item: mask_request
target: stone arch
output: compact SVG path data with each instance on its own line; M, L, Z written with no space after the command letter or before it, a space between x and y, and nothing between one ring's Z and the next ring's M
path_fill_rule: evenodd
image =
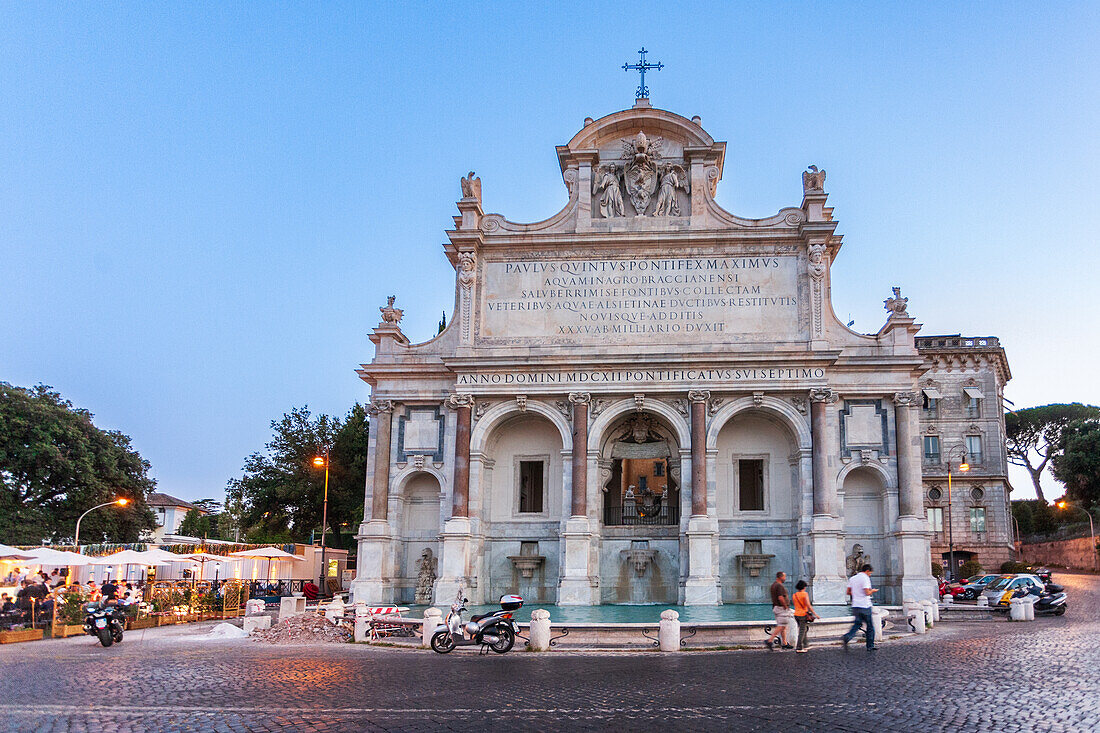
M685 449L690 447L690 429L684 416L668 404L658 399L646 399L642 407L638 406L634 398L619 400L600 413L589 429L588 444L588 452L599 451L607 430L622 416L634 412L649 412L664 418L674 433L679 447Z
M836 480L836 485L839 491L843 493L844 482L848 475L853 471L857 469L867 469L878 475L882 483L883 491L897 490L897 486L896 477L887 470L885 466L876 461L866 462L854 460L850 462L841 469L837 475Z
M471 434L470 447L472 453L484 452L488 441L496 428L509 418L530 413L536 414L546 418L555 426L561 437L563 450L572 450L572 427L561 412L541 401L529 399L526 404L526 410L522 410L514 400L500 403L489 408L477 422Z
M887 516L888 474L871 464L848 466L837 489L841 495L844 536L841 553L847 558L853 557L855 545L860 545L869 562L875 567L872 577L878 580L878 587L892 586L892 550L889 536L892 523ZM884 602L893 602L888 593L884 592Z
M717 411L711 419L706 434L706 447L708 451L716 450L719 433L727 422L739 413L753 411L769 416L776 420L789 431L800 450L808 450L812 448L812 440L809 423L805 417L794 408L788 401L766 396L761 399L747 396L729 403Z
M391 505L397 513L396 517L400 539L395 545L395 599L403 604L414 602L420 556L426 550L430 550L433 556L438 560L442 549L439 537L441 529L441 504L443 500L443 486L440 473L432 467L420 469L413 467L402 472L401 480L393 482L398 488L396 499Z

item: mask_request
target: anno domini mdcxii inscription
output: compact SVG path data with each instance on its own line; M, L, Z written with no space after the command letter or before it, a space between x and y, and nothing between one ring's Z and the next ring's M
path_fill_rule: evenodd
M798 258L791 255L716 256L619 259L573 259L484 262L479 336L486 341L509 342L530 340L605 343L667 343L766 340L799 340Z

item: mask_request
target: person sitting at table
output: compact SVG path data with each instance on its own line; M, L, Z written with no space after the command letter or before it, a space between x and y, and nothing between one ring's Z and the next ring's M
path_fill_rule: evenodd
M49 578L49 587L54 588L66 586L66 579L64 575L63 577L58 569L54 569Z
M0 594L0 613L5 614L11 613L17 610L17 608L11 597L8 593Z

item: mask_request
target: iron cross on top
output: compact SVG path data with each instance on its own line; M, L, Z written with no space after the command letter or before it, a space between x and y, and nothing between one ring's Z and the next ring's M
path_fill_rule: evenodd
M646 62L645 58L647 51L643 46L639 52L639 63L635 64L623 64L624 71L636 70L640 72L640 85L637 89L636 94L636 98L640 99L644 98L649 99L649 92L648 88L645 84L645 74L648 69L659 70L663 69L663 64L659 62L654 64Z

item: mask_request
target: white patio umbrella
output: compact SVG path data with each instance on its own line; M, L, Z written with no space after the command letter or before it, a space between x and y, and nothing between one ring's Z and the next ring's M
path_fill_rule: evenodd
M143 566L156 565L164 565L168 564L166 561L158 559L155 555L150 557L146 552L141 552L133 550L125 550L109 555L93 559L88 565L102 566L112 566L119 565L126 566L128 575L128 567L132 565L139 565Z
M289 553L274 547L264 547L253 549L240 551L228 554L233 557L252 559L268 559L267 573L265 577L265 581L270 580L270 575L271 559L280 560L305 561L304 557Z
M213 562L226 563L235 561L235 558L203 552L199 552L186 555L186 560L200 562L200 573L199 580L203 580L206 562Z
M0 544L0 560L28 560L33 558L29 551L20 550L14 547L3 544Z
M94 558L70 551L57 550L50 548L37 548L26 552L32 557L32 561L44 566L60 567L65 566L81 566L90 564Z

